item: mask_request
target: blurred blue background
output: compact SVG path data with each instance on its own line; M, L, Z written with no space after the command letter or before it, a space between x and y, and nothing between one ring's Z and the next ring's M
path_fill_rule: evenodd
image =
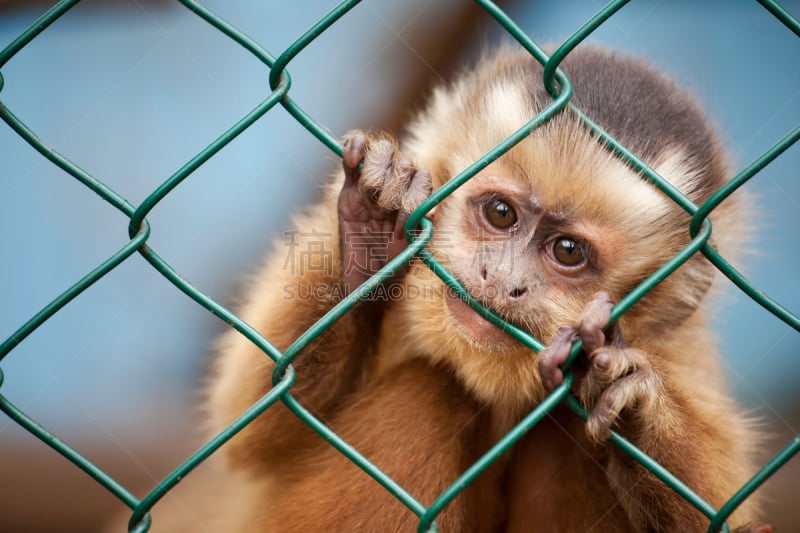
M247 52L177 3L122 1L80 3L1 68L5 81L0 100L43 140L136 205L169 176L268 95L267 69ZM50 319L4 359L2 394L59 436L120 470L118 455L152 484L160 467L145 466L154 454L174 468L185 449L175 443L188 438L211 344L225 326L174 287L135 255ZM631 2L590 38L648 58L697 95L717 123L739 171L800 123L800 40L753 0ZM287 226L287 215L309 202L338 163L332 153L278 106L187 179L147 216L154 230L148 244L195 285L225 305L232 304L238 283ZM433 84L504 36L498 26L466 2L398 2L365 0L291 62L292 99L339 137L351 128L397 128ZM127 242L127 218L34 151L5 124L0 124L0 339L5 339L42 307ZM798 433L799 335L730 287L716 317L732 389L743 404L767 420L776 442L785 443ZM750 280L795 313L799 312L800 147L794 146L746 185L759 199L751 254L743 266ZM204 4L277 55L335 4L331 2L219 2ZM584 0L569 2L506 2L506 9L537 42L560 42L603 6L602 2ZM0 2L0 47L6 46L47 8L46 4ZM49 451L12 422L0 416L0 449L6 458ZM3 498L0 526L10 516L5 508L26 509L20 495L40 501L43 487L31 484L25 492L10 470L0 476L0 486L17 485L16 495ZM800 1L783 1L785 9L800 17ZM165 441L172 442L173 455L164 451Z

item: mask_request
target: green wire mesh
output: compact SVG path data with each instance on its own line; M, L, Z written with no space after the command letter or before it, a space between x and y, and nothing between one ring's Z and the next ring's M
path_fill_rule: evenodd
M173 487L228 440L277 401L281 401L318 434L376 480L420 518L418 532L435 531L437 514L486 468L561 402L585 419L588 414L570 391L574 378L568 367L582 348L577 341L565 366L565 381L427 507L304 408L290 393L296 377L290 363L320 334L415 254L476 310L537 352L544 348L540 341L502 319L470 298L457 279L424 249L434 230L424 215L453 191L565 107L580 117L602 142L693 217L688 229L693 240L616 305L611 315L613 321L697 252L702 253L749 297L795 330L800 331L800 318L757 289L708 244L712 229L708 217L721 202L800 139L800 124L698 207L570 103L573 86L558 66L570 51L628 2L617 0L609 2L549 56L497 6L488 0L475 1L543 66L543 83L554 100L501 143L450 180L411 215L406 227L408 248L313 325L283 352L240 318L193 286L157 254L147 243L151 231L146 216L172 190L221 149L278 104L339 157L343 150L336 139L289 97L292 80L286 68L297 54L361 0L344 0L276 58L257 43L194 0L181 0L182 4L263 62L269 69L270 95L166 180L137 207L43 142L0 99L0 116L29 145L129 218L129 242L57 297L0 344L0 361L62 307L137 252L182 292L242 334L276 362L272 389L228 426L189 457L141 499L26 414L0 393L0 410L93 478L131 509L129 531L146 532L152 523L149 512ZM669 486L709 518L708 532L727 531L726 517L800 449L800 435L794 438L730 498L719 510L712 507L676 477L616 432L611 433L612 442ZM61 0L0 53L0 67L76 4L79 0ZM800 23L773 0L757 0L777 19L800 38ZM5 83L0 70L0 92ZM0 369L0 388L4 380Z

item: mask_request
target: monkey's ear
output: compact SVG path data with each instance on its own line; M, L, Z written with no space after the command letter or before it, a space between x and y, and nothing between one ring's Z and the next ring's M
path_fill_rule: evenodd
M715 267L702 254L697 253L680 269L676 273L679 277L679 284L685 288L680 298L686 311L686 316L681 318L681 322L694 312L700 305L706 296L713 283L716 271Z
M646 310L642 309L644 321L655 334L677 328L691 316L700 306L712 286L716 270L714 266L703 255L698 253L656 287L651 293L644 298Z

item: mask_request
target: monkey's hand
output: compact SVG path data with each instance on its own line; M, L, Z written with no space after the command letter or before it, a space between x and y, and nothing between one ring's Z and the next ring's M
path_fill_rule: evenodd
M588 303L578 326L568 326L560 328L555 338L540 355L540 373L547 389L552 390L564 379L559 366L567 360L573 342L580 337L588 362L588 367L577 387L577 396L591 410L586 427L587 436L595 443L600 444L607 442L612 427L619 423L624 411L628 411L625 422L629 424L645 423L663 391L662 381L653 368L645 353L640 350L627 346L618 325L612 324L605 333L602 329L607 326L614 303L606 293L600 292Z
M341 257L344 275L345 290L349 293L397 256L407 246L403 230L410 213L430 195L432 187L430 172L417 168L410 160L399 153L394 141L385 137L371 138L365 133L355 131L347 134L343 143L343 163L345 178L338 202Z
M572 366L577 378L574 391L580 400L590 411L585 428L588 439L595 444L606 444L614 426L644 452L671 472L713 505L720 506L742 482L732 475L738 465L720 462L720 444L708 435L713 435L713 422L705 419L695 403L688 401L668 379L655 357L626 344L618 324L609 324L613 302L608 294L600 292L585 307L577 326L562 327L540 355L539 368L545 387L551 391L564 380L560 367L567 359L574 341L581 338L585 357ZM609 449L606 472L611 481L611 490L615 492L630 521L632 531L705 531L709 520L675 491L623 452ZM772 533L771 525L745 526L734 529L735 533Z

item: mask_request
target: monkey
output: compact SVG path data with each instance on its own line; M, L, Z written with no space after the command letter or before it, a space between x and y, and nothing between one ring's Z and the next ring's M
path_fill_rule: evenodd
M717 510L753 474L758 431L726 392L717 342L710 326L715 267L698 252L612 322L611 308L690 242L690 215L616 155L567 107L477 173L426 214L434 228L426 250L457 278L471 298L545 344L538 353L473 309L416 256L382 284L384 298L369 295L309 344L291 363L296 378L289 392L302 405L426 507L573 372L572 392L589 413L586 421L560 404L462 490L435 518L441 532L706 531L710 519L609 441L613 429L667 469ZM325 188L321 201L296 217L291 247L281 242L246 286L239 315L283 351L308 328L407 247L404 227L411 213L432 193L553 101L542 83L542 66L528 54L504 44L448 83L436 88L401 140L384 133L352 131L343 138L342 168ZM414 531L421 518L277 401L220 449L243 504L227 522L229 531ZM731 167L717 132L695 99L645 60L593 45L580 45L560 65L573 85L572 103L698 206L726 182ZM220 339L207 391L209 425L217 432L271 390L274 361L233 330ZM746 228L747 199L737 192L714 210L711 245L727 255L739 248ZM758 502L750 496L728 520L740 532L769 533L771 526L757 526ZM584 349L568 370L563 365L578 338ZM315 267L301 263L309 250L323 250Z

